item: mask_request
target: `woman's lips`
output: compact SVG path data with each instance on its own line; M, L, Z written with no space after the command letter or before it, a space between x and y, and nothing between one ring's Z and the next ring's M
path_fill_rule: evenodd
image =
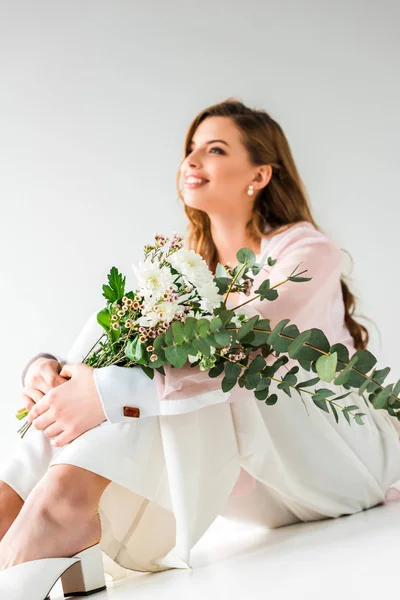
M185 187L188 188L192 189L200 187L209 182L207 181L199 183L191 183L185 182Z

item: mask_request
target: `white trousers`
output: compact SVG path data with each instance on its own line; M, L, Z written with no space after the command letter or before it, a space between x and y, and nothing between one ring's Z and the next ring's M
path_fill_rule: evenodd
M128 423L102 423L59 449L54 447L43 433L32 426L22 440L17 435L9 454L0 465L0 479L9 484L24 500L52 465L71 464L97 473L111 480L100 499L99 510L102 526L101 544L106 572L115 580L133 571L157 571L172 568L190 568L190 551L218 515L273 528L297 522L339 517L372 507L385 501L385 495L390 485L400 479L400 448L398 435L387 413L366 407L355 392L346 398L346 405L356 403L367 414L364 425L348 424L341 415L338 425L333 417L307 401L307 410L298 396L289 397L277 388L278 401L273 407L257 401L251 392L239 394L234 402L212 405L186 414L134 419ZM243 470L256 479L255 484L246 495L232 495L235 484ZM304 372L304 379L310 378L310 372Z

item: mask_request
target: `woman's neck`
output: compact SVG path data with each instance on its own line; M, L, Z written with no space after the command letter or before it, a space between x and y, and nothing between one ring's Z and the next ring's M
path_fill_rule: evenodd
M236 254L239 249L245 247L249 248L256 254L260 254L261 244L261 240L256 241L250 238L244 228L242 227L228 225L225 227L211 227L211 233L217 252L217 261L223 265L228 265L233 268L237 265L237 259Z

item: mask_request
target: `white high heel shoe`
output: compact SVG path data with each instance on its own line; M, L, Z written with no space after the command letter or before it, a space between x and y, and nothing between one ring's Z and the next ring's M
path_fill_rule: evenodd
M0 572L0 598L10 600L49 600L49 593L61 576L64 596L87 596L107 589L106 585L102 559L102 555L99 542L71 557L51 558L38 559L18 564Z

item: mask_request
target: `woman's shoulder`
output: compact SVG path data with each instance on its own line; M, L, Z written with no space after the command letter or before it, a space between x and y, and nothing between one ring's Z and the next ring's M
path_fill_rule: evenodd
M316 250L335 255L338 260L342 260L342 249L335 241L308 221L299 221L299 222L287 224L276 228L267 227L263 238L261 244L262 249L277 255L290 247L314 246Z
M271 243L275 244L285 242L289 240L305 239L326 241L328 243L336 244L328 235L321 231L312 223L308 221L298 221L300 222L290 223L274 228L267 226L264 231L263 242Z

